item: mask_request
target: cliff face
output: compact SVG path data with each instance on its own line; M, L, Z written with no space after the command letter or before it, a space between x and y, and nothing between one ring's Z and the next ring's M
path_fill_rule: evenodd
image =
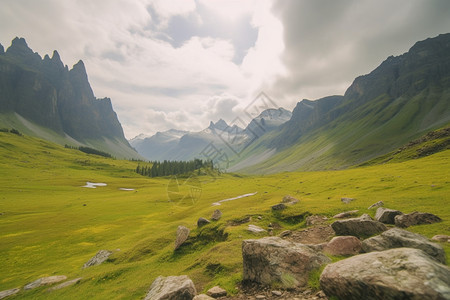
M123 130L113 109L110 98L96 99L90 86L84 64L81 60L70 70L63 64L57 51L54 51L51 59L47 54L43 59L31 50L23 38L15 38L6 53L1 46L0 53L0 113L16 113L28 120L52 130L61 135L67 134L81 143L87 140L110 139L118 141L126 146L130 147L123 134Z

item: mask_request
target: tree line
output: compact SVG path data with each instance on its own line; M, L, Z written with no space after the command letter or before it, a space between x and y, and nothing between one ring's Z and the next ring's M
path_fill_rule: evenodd
M214 168L213 162L209 160L205 161L198 159L187 161L172 161L164 160L163 162L157 161L150 161L148 165L138 165L135 171L139 174L150 177L158 177L165 176L186 174L203 169L208 170L213 170Z
M89 154L93 154L109 158L112 158L112 155L106 152L98 150L93 148L82 146L77 147L68 145L66 143L65 148L80 150L79 151Z

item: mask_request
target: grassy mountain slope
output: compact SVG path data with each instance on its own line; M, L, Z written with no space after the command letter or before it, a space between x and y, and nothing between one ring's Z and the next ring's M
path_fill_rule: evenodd
M169 202L167 196L168 178L144 178L133 172L137 163L89 155L35 138L0 132L0 264L5 272L0 272L0 290L22 286L42 276L64 274L71 278L84 277L80 284L57 291L47 293L46 288L20 292L19 299L142 299L155 278L160 275L190 275L200 292L219 283L231 293L236 292L235 285L242 277L241 243L243 239L259 237L246 231L247 225L252 224L267 228L269 223L279 223L282 228L275 230L275 234L287 229L297 229L305 227L301 217L294 221L288 217L311 214L323 214L329 216L346 210L359 209L361 213L375 214L366 207L382 199L386 207L398 209L406 213L416 210L434 213L443 219L442 223L409 228L430 237L436 234L450 234L450 220L448 171L450 167L450 150L415 160L339 171L281 173L276 175L252 176L225 175L216 178L200 175L201 196L194 201ZM119 249L107 263L82 270L82 265L100 249ZM187 244L174 253L173 246L177 225L184 225L192 230ZM287 193L300 199L300 203L287 209L279 215L272 214L270 207L280 202ZM223 210L222 220L198 229L195 224L199 217L209 217L216 208ZM210 205L220 200L257 191L253 196L223 203L219 207ZM90 189L81 187L86 181L107 183L107 186ZM240 219L253 215L252 223L231 226L230 221ZM352 197L358 200L346 205L340 201L340 197ZM123 191L118 188L133 188L135 191ZM444 244L449 259L450 247ZM181 184L179 189L188 188Z
M315 101L304 100L299 102L290 121L281 126L278 131L262 137L240 157L236 158L237 164L233 169L248 173L273 173L281 171L339 169L361 163L387 153L428 132L446 125L450 123L450 34L447 34L416 43L407 53L397 57L390 57L371 73L357 78L343 96L326 97ZM251 160L252 152L258 148L269 150L276 150L271 158L250 166L241 162ZM240 164L246 167L240 168Z

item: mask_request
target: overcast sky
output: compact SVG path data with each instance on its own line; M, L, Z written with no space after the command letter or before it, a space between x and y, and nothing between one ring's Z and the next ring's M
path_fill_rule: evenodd
M110 97L128 139L140 133L152 134L169 129L200 130L208 126L209 122L222 118L229 122L241 115L243 110L259 92L264 91L278 106L292 110L297 102L304 98L312 100L333 94L343 94L355 77L369 73L390 55L399 55L407 51L416 41L450 32L450 1L445 0L235 0L0 0L0 43L7 49L15 36L26 38L29 47L43 56L57 49L62 59L70 68L80 59L84 61L93 90L97 98Z

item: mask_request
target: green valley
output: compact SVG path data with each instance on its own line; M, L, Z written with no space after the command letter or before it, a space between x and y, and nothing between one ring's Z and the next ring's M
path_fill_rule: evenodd
M445 150L418 159L384 162L337 171L286 172L270 175L249 175L227 174L197 177L202 194L179 202L170 202L167 193L170 178L148 178L134 172L138 162L91 155L32 137L0 132L0 266L0 291L23 286L43 276L65 275L70 279L82 277L81 283L60 290L49 292L46 287L19 292L16 299L143 299L155 277L186 274L193 280L199 292L218 284L234 295L242 278L242 260L241 245L243 240L268 236L268 232L256 234L248 231L246 226L253 224L266 229L272 224L279 224L273 231L274 236L285 230L295 230L305 228L305 216L318 214L330 217L343 211L354 210L374 216L375 211L367 208L381 199L386 206L407 213L414 211L430 212L439 216L444 221L434 224L413 226L407 229L430 237L437 234L450 235L450 209L448 196L450 192L450 150ZM82 269L83 264L102 249L114 251L113 255L102 265ZM188 227L191 231L186 244L174 251L175 234L179 224ZM286 194L301 200L281 212L273 212L270 207L279 203ZM217 207L223 212L222 219L197 229L196 220L201 217L209 218ZM250 193L257 193L251 196L225 202L218 206L211 206L215 202ZM82 187L88 182L107 183L94 189ZM342 196L357 199L349 204L341 203ZM449 262L450 258L450 245L442 242ZM190 188L183 185L185 178L179 178L180 188ZM252 217L250 222L238 224L247 217Z

